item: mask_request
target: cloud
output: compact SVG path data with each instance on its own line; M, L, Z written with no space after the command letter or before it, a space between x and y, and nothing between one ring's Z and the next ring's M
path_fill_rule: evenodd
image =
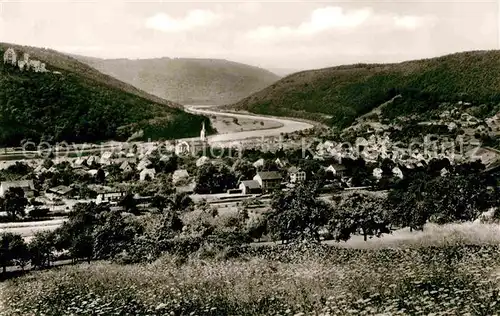
M146 19L146 27L151 29L158 30L164 32L179 32L188 31L196 28L205 27L213 24L222 17L210 10L204 10L196 9L188 12L183 18L177 19L172 17L167 14L163 13L159 13Z
M247 32L247 37L256 40L267 40L310 36L331 30L355 30L364 27L375 27L380 26L410 30L415 30L431 20L430 18L417 16L388 14L378 14L370 8L363 8L355 10L344 10L342 7L332 6L320 8L313 10L308 21L302 23L297 26L261 26Z
M345 29L354 28L364 23L372 14L371 10L368 8L346 12L342 7L327 7L315 9L311 14L309 21L302 23L296 27L284 26L279 27L275 26L262 26L248 32L248 37L255 39L263 39L280 38L288 36L300 35L298 36L315 34L332 29Z
M413 16L395 16L394 19L394 23L396 27L404 28L409 29L415 29L421 26L423 23L425 19L421 17Z
M340 7L326 7L317 9L312 12L310 21L302 24L298 27L297 32L305 34L312 34L334 28L351 28L356 27L364 23L372 14L370 9L364 9L346 12Z

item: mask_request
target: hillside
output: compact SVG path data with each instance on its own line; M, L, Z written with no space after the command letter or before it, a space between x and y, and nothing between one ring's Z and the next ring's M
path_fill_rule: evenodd
M278 80L278 76L264 69L230 61L215 59L165 58L132 60L128 59L103 59L75 56L76 58L105 73L145 91L163 98L184 104L227 104L236 102L243 98L268 86Z
M477 105L488 103L482 115L488 115L496 110L490 104L497 104L500 99L500 51L475 51L455 54L436 58L405 62L397 64L359 64L299 72L286 77L272 85L230 106L231 108L264 114L299 117L321 121L340 128L348 127L358 117L399 95L403 98L384 110L388 120L397 116L414 114L423 115L438 106L443 102L467 101Z
M0 145L18 146L23 139L42 140L50 141L89 142L113 139L125 139L138 130L144 130L144 139L173 138L194 136L198 134L201 123L205 120L211 133L208 119L184 112L179 105L150 95L99 72L69 56L50 50L6 44L0 44L1 57L9 46L15 49L18 61L22 59L24 53L29 53L31 62L37 60L46 64L47 72L36 72L32 70L22 70L10 63L0 62Z

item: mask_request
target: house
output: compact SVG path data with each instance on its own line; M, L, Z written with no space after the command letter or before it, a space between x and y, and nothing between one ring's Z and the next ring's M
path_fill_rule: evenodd
M140 173L140 181L145 181L149 179L150 180L154 179L156 174L156 172L154 168L149 168L151 169L145 168L147 169L143 169Z
M210 160L208 157L204 156L203 156L196 161L196 166L199 167L211 161Z
M42 165L37 166L34 170L34 173L39 174L44 173L48 171L48 169L47 169Z
M182 143L178 143L175 147L175 153L178 155L188 154L190 151L190 147L188 143L186 142L180 142Z
M101 156L100 160L100 164L105 165L109 165L111 164L112 152L111 152L107 151L109 152L104 152Z
M264 159L260 158L262 159L259 159L253 163L253 165L256 169L257 168L263 167L265 162Z
M290 183L297 183L304 182L306 179L306 172L304 171L300 168L294 167L292 167L288 169L289 179L290 177Z
M403 174L402 170L398 167L394 167L392 170L393 175L398 178L403 179Z
M380 168L375 168L372 173L373 177L379 180L382 178L383 170Z
M53 193L60 196L68 196L73 190L73 189L67 186L62 185L52 188L48 189L48 192Z
M24 192L26 197L29 198L34 197L35 190L33 181L31 180L20 180L18 181L5 181L0 183L0 197L3 197L7 191L11 188L15 188L17 187L22 188Z
M287 165L287 161L283 159L277 158L275 161L275 163L278 167L283 168Z
M448 173L449 175L449 170L448 172L447 168L442 168L440 172L440 175L443 177L447 175Z
M247 195L248 194L258 194L262 192L259 182L258 182L254 180L244 180L246 181L241 181L239 185L239 188L243 194Z
M336 164L335 165L331 165L328 167L327 167L325 171L333 173L333 175L337 176L343 176L346 170L346 168L344 165Z
M99 161L99 157L95 156L91 156L87 158L86 163L88 166L92 166L93 164L97 164Z
M85 164L86 160L84 157L79 157L73 161L72 166L74 167L81 166Z
M152 163L149 159L145 158L143 159L139 162L137 166L137 170L141 171L142 170L148 168Z
M256 176L252 179L258 182L263 192L267 192L275 190L280 188L282 177L280 173L275 171L270 171L272 172L258 172Z
M97 191L96 204L105 203L115 203L122 199L125 196L126 192L122 190L118 189L114 189L108 188L110 189L102 189Z
M119 168L121 169L123 173L132 172L133 170L132 166L131 165L128 161L125 160L120 166Z
M172 176L172 181L175 185L176 184L183 180L187 180L189 177L189 173L184 169L175 170Z

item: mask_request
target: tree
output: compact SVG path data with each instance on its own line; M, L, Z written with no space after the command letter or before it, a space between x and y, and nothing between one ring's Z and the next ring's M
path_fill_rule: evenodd
M255 217L251 217L247 223L247 229L248 235L254 239L257 239L259 242L263 235L267 234L267 221L265 217L263 216L253 216Z
M246 160L240 159L238 159L234 164L232 168L236 178L240 181L242 180L253 179L253 178L256 174L256 169L251 163Z
M52 231L42 231L35 233L34 237L29 244L29 250L31 257L32 265L36 267L50 267L50 263L54 252L56 248L56 234Z
M400 227L410 227L411 230L416 229L423 229L423 227L429 218L433 211L430 207L427 196L428 184L431 179L427 174L420 172L410 177L406 178L399 182L394 189L389 192L388 201L391 207L391 222Z
M9 188L5 194L2 204L4 210L10 218L14 220L20 217L25 216L25 208L29 202L25 196L23 189L19 187L13 187Z
M125 211L129 212L133 214L137 214L138 212L137 206L137 202L134 197L134 196L131 192L127 192L123 197L117 204L125 209Z
M94 243L93 251L96 259L112 259L118 254L127 249L133 241L136 235L140 235L142 232L140 227L134 222L125 220L120 211L114 210L110 210L108 209L97 214L96 218L97 222L93 228L92 235Z
M356 192L345 197L341 198L340 202L335 206L333 215L329 223L329 229L337 241L347 241L351 236L359 231L363 235L365 242L369 236L375 236L380 237L382 233L390 233L388 218L384 208L384 199L376 197L370 194L364 194Z
M155 194L152 199L151 202L151 206L157 208L159 212L163 212L168 206L169 205L167 197L163 195Z
M194 207L194 203L190 196L186 193L176 193L171 196L170 201L170 206L172 211L175 212L180 213L184 213L192 211Z
M267 216L267 221L269 230L274 239L279 239L283 241L298 239L311 239L319 242L320 239L319 230L327 224L331 213L328 205L317 198L317 192L316 188L310 185L302 185L287 192L279 192L274 195L271 204L272 210Z
M486 210L491 206L488 196L487 184L481 174L477 173L472 173L468 174L454 174L443 177L438 177L429 183L427 189L427 200L428 204L433 206L433 213L430 219L434 222L441 224L458 221L470 221L475 219L480 215L482 211Z
M96 180L97 182L102 184L105 183L105 173L103 169L99 168L96 175Z
M7 265L12 264L18 264L23 270L29 256L27 246L23 239L21 235L10 233L0 233L0 262L2 266L2 271L5 275Z
M182 231L184 225L177 213L173 212L168 214L161 214L156 217L154 226L150 234L153 239L157 242L163 242L175 237L176 234Z
M196 193L207 194L222 193L226 191L235 187L237 182L234 174L224 165L220 164L216 165L212 164L206 164L198 168L196 176L196 185L194 190Z
M441 224L457 221L470 221L478 217L482 210L486 210L495 203L488 191L489 179L480 172L482 167L468 164L456 166L447 176L436 176L436 173L430 175L427 173L419 172L399 182L395 188L389 192L388 200L391 207L391 221L402 228L407 226L411 229L422 229L428 220Z

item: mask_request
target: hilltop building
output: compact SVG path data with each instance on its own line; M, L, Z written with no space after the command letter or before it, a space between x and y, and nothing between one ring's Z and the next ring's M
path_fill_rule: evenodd
M5 64L10 64L14 66L17 65L17 54L13 48L8 48L5 52L3 57L4 63Z
M47 72L46 64L34 59L30 59L30 53L24 53L22 59L18 60L16 51L12 48L8 48L4 54L4 64L10 64L18 67L20 71L24 71L24 70L28 71L30 70L34 72Z

